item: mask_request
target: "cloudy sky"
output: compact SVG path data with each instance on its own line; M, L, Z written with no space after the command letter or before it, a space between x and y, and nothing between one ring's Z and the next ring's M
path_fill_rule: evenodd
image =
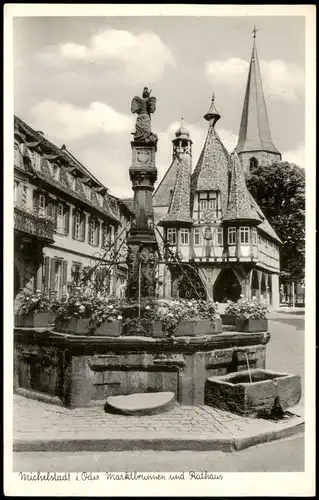
M58 146L63 144L107 186L112 194L119 196L132 196L128 173L131 162L130 134L133 130L135 119L130 112L130 104L134 95L140 95L145 85L153 90L152 94L157 98L157 109L152 118L152 129L159 137L157 160L160 180L171 162L172 146L171 141L182 117L192 136L193 143L193 166L195 166L207 132L207 123L203 118L214 91L216 107L221 116L216 128L227 149L231 152L236 144L252 46L252 30L255 23L259 31L256 39L273 142L283 155L283 159L304 167L305 113L305 25L303 17L157 17L53 17L14 18L14 79L15 113L35 129L43 131L46 137Z

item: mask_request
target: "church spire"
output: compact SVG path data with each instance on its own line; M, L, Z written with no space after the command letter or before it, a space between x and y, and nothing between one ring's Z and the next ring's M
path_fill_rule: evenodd
M256 34L258 30L254 26L253 35L253 45L250 63L247 83L237 146L237 152L244 164L243 160L252 157L260 164L270 164L274 159L281 160L281 154L275 146L272 141L270 130L262 83L256 44Z

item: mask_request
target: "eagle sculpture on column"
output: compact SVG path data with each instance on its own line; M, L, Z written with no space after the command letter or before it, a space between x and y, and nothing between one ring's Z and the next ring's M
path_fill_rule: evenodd
M156 98L150 96L151 92L147 87L144 87L142 97L136 96L132 99L131 108L131 112L138 115L135 127L135 132L131 133L134 135L134 140L146 143L156 143L158 139L157 135L152 133L151 126L151 113L154 113L156 109Z

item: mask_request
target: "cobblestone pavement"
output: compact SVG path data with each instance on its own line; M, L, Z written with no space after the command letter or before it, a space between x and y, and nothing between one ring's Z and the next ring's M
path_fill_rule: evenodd
M25 398L14 394L14 417L13 434L14 440L36 440L99 439L128 437L133 438L154 438L166 436L177 438L230 438L234 437L239 438L277 430L293 424L301 422L302 418L294 417L287 421L275 422L251 418L245 418L207 406L181 406L177 404L168 412L151 416L131 416L113 415L105 413L103 407L95 407L76 409L72 410ZM302 417L302 408L296 408L298 416Z

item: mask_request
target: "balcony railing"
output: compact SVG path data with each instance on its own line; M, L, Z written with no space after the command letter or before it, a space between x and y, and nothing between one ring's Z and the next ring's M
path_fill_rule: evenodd
M50 219L34 214L28 212L19 207L14 207L14 229L23 233L37 237L41 239L47 240L54 241L54 237L55 223Z

